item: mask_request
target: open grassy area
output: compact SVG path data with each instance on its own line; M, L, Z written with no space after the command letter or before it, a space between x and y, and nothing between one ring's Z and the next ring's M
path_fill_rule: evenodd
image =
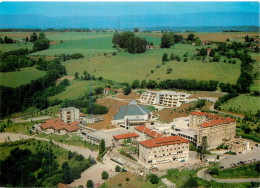
M258 178L260 177L260 173L259 173L256 168L257 163L253 164L245 165L244 166L233 168L221 170L219 170L219 175L213 175L213 177L223 179L241 178Z
M118 188L122 187L127 188L156 188L160 186L163 186L160 188L166 188L166 185L160 182L157 184L152 184L148 181L143 181L145 180L141 179L134 175L127 172L122 172L118 174L117 175L110 179L105 183L100 186L102 188ZM129 181L126 181L127 176L129 179ZM118 185L121 184L121 186Z
M46 74L45 71L40 71L33 67L25 67L27 68L22 68L21 71L16 72L12 72L0 73L0 85L3 86L10 87L14 88L19 86L23 84L27 84L31 82L31 80L34 80L43 76Z
M7 52L13 50L15 50L23 48L27 48L28 50L32 50L33 46L33 43L27 42L29 43L22 42L20 43L5 44L1 44L0 46L0 50L2 53Z
M256 114L257 111L260 107L259 108L260 102L260 97L256 96L245 95L241 95L232 99L231 99L225 103L220 106L222 110L226 111L239 112L243 113L250 112L254 114Z
M204 63L199 60L191 60L191 59L196 47L191 45L177 44L173 48L167 49L159 49L149 50L143 54L130 54L126 52L121 52L114 56L110 55L106 57L102 54L92 56L91 59L87 58L77 60L73 60L65 63L68 73L68 75L72 75L76 72L82 74L84 70L89 70L91 66L92 73L97 77L101 76L108 79L120 82L131 82L136 79L142 80L143 79L149 80L150 79L157 80L185 78L189 79L208 80L213 79L228 83L236 83L240 73L240 61L236 64L230 64L221 62L217 63L210 62ZM169 61L164 65L162 65L162 55L167 52L169 57L171 53L181 56L182 61ZM183 63L183 55L188 51L188 61ZM170 74L166 74L168 68L172 68L172 72ZM158 64L161 67L156 68ZM154 72L150 73L152 69Z
M47 139L53 140L58 142L62 142L63 144L63 141L69 138L69 135L59 135L53 134L55 135L48 136Z
M17 123L13 123L7 124L5 120L4 122L2 122L1 121L0 126L3 126L4 123L6 125L5 132L17 133L26 132L27 130L32 128L32 126L36 123L27 122Z
M86 94L86 92L91 92L91 86L93 90L97 87L104 87L104 83L96 81L92 81L92 83L91 85L91 81L89 81L73 80L70 82L70 86L66 87L66 89L65 91L54 96L50 97L50 99L54 99L57 98L62 100L67 99L75 99Z

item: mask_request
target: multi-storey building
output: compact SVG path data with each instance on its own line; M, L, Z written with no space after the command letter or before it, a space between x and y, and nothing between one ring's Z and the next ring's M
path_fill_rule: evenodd
M74 107L69 107L67 108L61 108L60 111L60 118L66 123L77 121L80 121L80 116L79 109L78 109Z
M156 137L156 138L143 141L139 141L139 159L148 165L154 165L168 162L179 161L184 161L188 159L189 155L189 141L179 136L170 136L168 137Z
M144 103L161 105L169 107L177 107L181 106L182 103L188 102L188 98L190 95L190 94L178 92L172 91L158 91L160 92L154 91L148 91L144 93L143 92L140 98L140 101Z
M152 112L150 111L145 107L141 105L138 105L136 101L133 98L130 103L126 106L121 106L120 109L114 117L112 121L110 122L114 125L116 125L127 128L130 126L143 125L145 125L152 122Z
M236 120L233 119L229 117L223 117L211 114L200 112L191 112L190 117L189 126L194 130L196 130L197 134L197 138L196 142L197 146L200 146L202 142L202 138L205 137L207 138L208 149L213 149L217 147L225 141L222 140L228 140L233 139L236 134Z

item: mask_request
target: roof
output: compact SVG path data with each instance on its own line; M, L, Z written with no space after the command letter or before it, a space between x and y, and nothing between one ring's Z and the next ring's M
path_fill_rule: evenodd
M86 114L82 113L80 113L80 117L86 117Z
M127 138L139 137L139 135L135 133L125 133L127 134L122 134L113 136L115 139L119 140Z
M182 143L188 143L189 141L179 136L170 136L168 137L159 137L158 139L158 137L154 139L147 140L139 142L142 145L146 147L152 148L150 147L156 147L168 145L172 145Z
M57 187L60 188L69 188L69 186L65 184L61 183L59 183Z
M117 120L124 119L124 116L132 116L137 115L135 116L142 115L146 115L150 113L151 113L147 108L141 105L138 105L135 100L133 100L126 106L121 106L119 110L115 116L114 115L114 120Z
M147 135L153 138L161 137L163 136L159 133L155 131L153 131L150 129L144 126L137 126L139 127L135 127L135 129L146 134Z
M197 126L209 127L218 125L223 124L227 124L231 122L236 122L236 120L229 117L222 119L217 119L210 121L205 122Z
M104 90L112 90L109 88L104 88Z
M56 130L62 130L64 129L70 132L71 132L75 131L79 129L79 127L77 126L79 123L80 122L76 121L70 123L66 123L60 119L58 118L56 119L52 119L44 121L43 124L40 125L42 129L52 128Z

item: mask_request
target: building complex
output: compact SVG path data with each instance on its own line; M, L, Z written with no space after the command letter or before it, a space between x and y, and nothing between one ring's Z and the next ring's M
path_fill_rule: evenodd
M161 105L169 107L180 107L182 103L184 103L188 102L188 96L189 98L190 94L180 92L172 91L147 91L141 94L140 101L143 103L145 103L157 105Z

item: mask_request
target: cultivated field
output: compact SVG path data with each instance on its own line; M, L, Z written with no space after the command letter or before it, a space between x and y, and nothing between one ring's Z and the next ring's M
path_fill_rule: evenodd
M19 42L21 43L4 44L2 44L1 43L0 48L1 53L7 52L13 50L15 50L23 48L27 48L28 50L32 50L33 46L33 43L27 42L29 43L23 42Z
M45 71L40 71L33 67L25 67L27 68L22 68L21 71L16 72L12 72L0 73L0 84L1 86L12 87L14 88L19 86L23 84L27 84L31 82L31 80L34 80L41 77L46 74Z
M260 102L260 97L254 96L245 95L241 95L237 97L229 100L229 101L225 103L220 106L222 110L227 111L239 112L243 113L250 112L254 114L256 114L257 110L259 110Z

